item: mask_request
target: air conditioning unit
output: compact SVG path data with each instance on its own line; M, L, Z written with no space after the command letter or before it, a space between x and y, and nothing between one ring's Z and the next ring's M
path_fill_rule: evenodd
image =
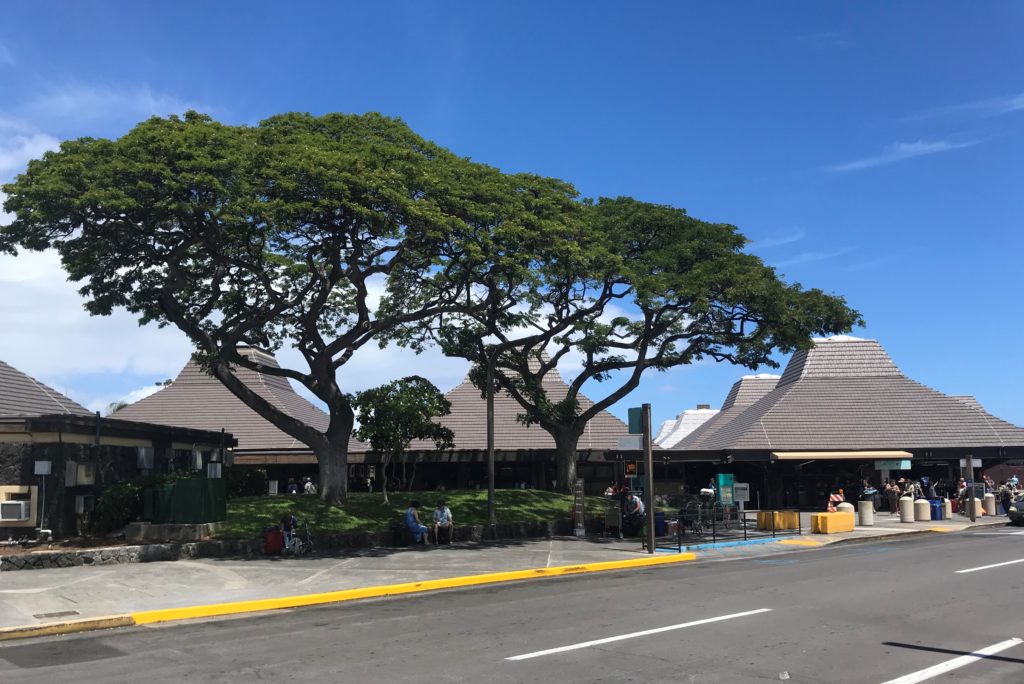
M2 501L0 504L0 521L26 521L30 519L30 501Z

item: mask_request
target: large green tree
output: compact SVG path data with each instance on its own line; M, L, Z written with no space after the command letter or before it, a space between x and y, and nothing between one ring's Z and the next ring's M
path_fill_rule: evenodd
M503 278L526 278L531 244L571 238L575 191L564 183L528 175L507 175L457 156L416 135L401 121L380 116L281 114L252 127L224 125L192 111L183 117L152 118L117 140L86 138L70 141L30 163L25 173L3 188L13 223L0 227L0 251L57 249L71 279L80 283L89 313L106 316L120 306L138 315L140 322L176 326L192 339L207 370L261 416L311 448L318 459L323 498L338 502L347 494L347 451L354 418L350 395L344 392L338 373L359 348L398 326L480 306L467 292L479 273L492 269ZM297 382L325 404L330 418L328 429L319 431L277 408L239 380L235 369L246 368ZM249 345L275 350L286 345L297 349L303 361L294 367L268 368L238 351Z
M538 279L523 286L535 290L527 296L492 291L504 285L481 281L468 291L491 302L533 301L534 307L513 306L519 317L505 320L492 307L467 306L460 316L420 320L418 330L440 343L448 352L474 361L473 379L486 388L486 368L493 362L494 383L521 404L523 422L540 425L555 441L558 488L568 490L575 481L578 442L590 420L634 391L646 370L663 370L708 358L753 368L777 365L771 354L807 347L813 335L845 332L862 320L840 297L786 283L758 258L743 251L747 241L733 226L697 220L678 208L618 197L583 205L584 234L593 258L551 262L535 269ZM568 390L556 390L544 380L569 358L580 368L568 382ZM585 385L592 403L585 405L579 399Z
M413 440L432 440L438 450L449 449L454 445L452 431L432 419L450 414L450 403L432 383L420 376L409 376L356 394L354 402L359 426L355 433L358 438L369 443L381 459L381 479L384 502L388 503L386 468L392 459L400 460L403 453Z

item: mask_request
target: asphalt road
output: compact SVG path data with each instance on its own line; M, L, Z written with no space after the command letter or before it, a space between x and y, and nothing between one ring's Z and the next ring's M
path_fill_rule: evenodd
M0 645L0 682L251 682L255 681L336 682L807 682L1024 682L1024 642L1024 603L1021 598L1024 562L1024 536L1009 528L881 543L850 545L756 559L706 563L524 583L212 621L147 627ZM947 669L968 660L966 665L928 679L929 669ZM988 657L963 658L989 646Z

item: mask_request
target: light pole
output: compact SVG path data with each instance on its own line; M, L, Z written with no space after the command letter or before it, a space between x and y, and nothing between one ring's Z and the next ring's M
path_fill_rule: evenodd
M496 348L492 348L487 354L486 381L486 413L488 488L488 517L492 538L496 536L496 512L495 479L494 412L494 368Z

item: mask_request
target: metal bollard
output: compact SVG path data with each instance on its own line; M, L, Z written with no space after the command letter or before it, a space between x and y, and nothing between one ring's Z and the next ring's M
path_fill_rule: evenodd
M996 499L994 494L990 492L984 495L984 502L983 504L985 515L994 516L997 514L996 503Z
M919 499L914 502L914 519L917 521L930 521L931 517L931 507L929 501L926 499Z
M859 525L864 526L873 526L874 508L874 503L870 500L862 500L858 502L858 511Z
M910 523L914 522L914 503L912 497L903 497L899 499L899 503L900 523Z

